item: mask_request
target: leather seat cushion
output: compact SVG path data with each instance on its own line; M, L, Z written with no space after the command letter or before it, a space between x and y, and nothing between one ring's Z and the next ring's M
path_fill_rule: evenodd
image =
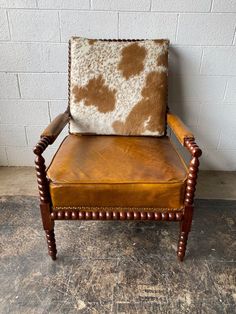
M159 138L147 137L136 137L81 135L70 135L65 138L53 159L47 171L47 175L50 181L50 192L54 209L65 207L78 207L82 206L89 207L117 207L160 208L179 209L183 207L184 194L186 185L187 169L183 161L179 156L168 137Z

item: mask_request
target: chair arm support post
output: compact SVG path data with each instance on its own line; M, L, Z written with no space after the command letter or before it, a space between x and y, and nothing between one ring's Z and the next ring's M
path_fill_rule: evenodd
M49 138L45 136L41 138L34 148L33 151L36 156L35 159L35 166L37 178L39 193L41 205L43 203L50 203L50 197L48 181L46 174L46 171L45 160L42 155L42 154L51 142Z
M190 163L189 168L186 185L185 195L184 202L184 208L183 219L180 226L180 233L178 245L177 255L180 261L183 261L185 254L188 239L188 235L191 230L193 214L194 206L193 208L194 198L194 194L196 189L197 177L199 165L199 158L202 153L198 146L195 142L194 138L189 138L185 137L184 140L184 145L189 151L192 156Z
M188 150L192 156L189 167L189 171L187 179L186 191L185 198L185 205L187 206L191 206L193 205L194 195L196 187L198 170L199 166L199 157L201 156L202 152L200 148L198 146L193 138L185 138L184 143L184 145Z
M40 200L40 207L42 219L43 226L46 233L49 250L49 254L55 259L56 250L55 245L55 240L53 243L52 237L53 233L54 223L50 216L51 212L51 199L49 189L49 182L46 175L46 171L45 160L42 155L42 154L51 142L50 138L43 136L36 145L33 151L36 156L35 161L35 166L38 185L39 194Z

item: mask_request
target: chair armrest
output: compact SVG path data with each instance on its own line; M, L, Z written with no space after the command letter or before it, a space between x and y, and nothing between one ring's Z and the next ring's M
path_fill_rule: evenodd
M185 125L180 119L180 118L175 115L172 113L168 112L167 115L167 123L176 136L181 145L185 146L185 139L194 139L194 135L192 133Z
M195 142L194 135L177 116L172 113L168 112L170 113L167 113L167 123L176 136L178 140L181 144L182 145L186 147L193 157L200 157L202 153L201 149L198 146Z
M56 139L61 132L65 126L69 121L70 117L70 115L67 111L63 113L58 115L47 127L43 132L40 137L42 138L46 137L50 140L49 141L51 145Z

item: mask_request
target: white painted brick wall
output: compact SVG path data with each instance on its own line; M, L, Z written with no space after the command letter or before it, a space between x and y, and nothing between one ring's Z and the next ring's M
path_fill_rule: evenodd
M172 12L170 11L179 12L209 12L210 10L211 4L211 0L197 0L199 1L193 0L179 0L175 1L171 0L153 0L152 3L152 10L157 11L167 11Z
M233 39L235 31L235 27L236 15L234 14L203 13L191 14L180 14L179 19L177 37L177 42L181 44L190 45L228 45L232 44Z
M37 140L42 129L59 113L65 110L67 105L67 44L69 37L75 35L94 38L167 38L171 39L170 58L170 72L169 105L172 110L180 115L186 124L192 128L200 145L203 147L202 168L209 169L236 170L236 24L236 0L230 0L118 0L0 0L0 165L33 165L32 147ZM53 146L46 151L45 157L48 162L62 139L68 133L66 128Z
M18 83L17 74L8 73L0 72L0 99L4 99L19 98L20 96L19 92Z
M9 40L10 38L10 34L8 25L7 12L5 10L1 10L0 13L0 40Z
M119 15L119 34L120 38L135 38L139 39L152 38L170 38L171 42L175 42L175 38L177 21L177 14L171 13L172 14L166 13L160 13L152 12L154 13L146 12L121 12Z

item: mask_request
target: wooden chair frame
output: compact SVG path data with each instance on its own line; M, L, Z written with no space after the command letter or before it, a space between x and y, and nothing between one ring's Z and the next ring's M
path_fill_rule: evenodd
M54 232L54 224L55 220L138 220L161 221L178 221L180 224L180 232L177 250L177 255L180 261L184 259L188 237L191 227L194 207L193 204L199 164L199 158L202 153L193 136L189 136L189 132L180 119L171 113L167 113L167 123L176 136L177 140L191 153L191 160L189 166L185 192L184 207L173 212L164 209L153 211L147 209L131 208L106 208L97 207L91 208L81 206L80 210L71 208L67 210L54 210L52 204L49 188L49 181L47 177L46 170L45 161L42 155L46 148L54 142L65 126L69 123L70 118L69 105L68 109L53 120L41 136L41 138L34 149L36 170L40 201L40 205L43 227L45 230L49 254L54 261L57 253ZM70 43L69 45L69 66L68 73L69 77L68 84L68 97L70 100Z

